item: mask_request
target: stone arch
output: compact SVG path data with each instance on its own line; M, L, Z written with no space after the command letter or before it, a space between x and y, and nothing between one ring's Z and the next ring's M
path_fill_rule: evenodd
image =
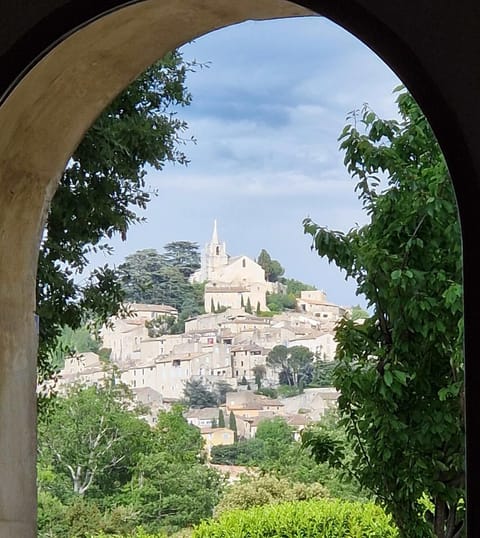
M164 53L200 35L241 21L322 14L338 23L373 49L402 79L426 112L447 158L458 199L463 232L465 291L465 345L467 364L467 486L469 507L479 496L478 463L473 459L478 446L471 432L480 430L480 420L473 395L478 369L474 362L476 347L475 337L480 289L476 282L477 202L480 196L480 138L477 99L480 94L480 67L477 60L480 50L480 7L473 0L460 3L439 0L433 10L430 0L396 3L379 0L246 0L234 3L229 0L149 0L124 2L116 0L47 0L41 3L32 1L3 8L0 37L1 68L0 139L0 432L0 533L2 537L29 538L36 535L35 522L35 275L38 249L45 212L65 163L93 120L109 101L143 70ZM480 516L468 510L468 536L480 535Z

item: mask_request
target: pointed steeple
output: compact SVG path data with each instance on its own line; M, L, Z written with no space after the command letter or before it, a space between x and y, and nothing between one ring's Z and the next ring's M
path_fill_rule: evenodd
M211 244L217 244L219 243L218 238L217 225L217 221L218 220L214 219L214 224L213 231L212 235Z

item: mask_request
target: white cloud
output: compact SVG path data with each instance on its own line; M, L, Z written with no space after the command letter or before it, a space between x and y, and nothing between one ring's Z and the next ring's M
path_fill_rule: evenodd
M251 22L221 30L200 38L183 48L185 58L211 62L210 67L191 74L187 82L194 98L191 105L177 114L189 122L189 133L198 139L197 145L187 145L185 150L191 161L188 167L168 166L160 173L152 171L146 179L160 191L145 214L148 222L131 229L127 243L115 242L117 253L112 259L117 264L127 254L141 248L162 248L167 242L182 239L195 241L202 245L208 240L214 218L219 218L220 232L232 254L258 255L261 248L265 248L286 267L288 275L325 289L330 299L343 304L358 303L352 284L347 284L339 271L311 252L309 239L303 234L302 219L309 216L319 224L346 231L357 223L364 224L366 218L353 191L354 183L346 174L337 139L349 111L368 101L382 117L396 115L392 90L399 80L367 47L328 20L317 17L263 22Z

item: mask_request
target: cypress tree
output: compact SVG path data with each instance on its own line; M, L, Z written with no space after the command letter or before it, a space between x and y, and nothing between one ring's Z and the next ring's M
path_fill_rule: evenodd
M229 429L233 431L234 433L234 437L235 443L237 440L237 430L236 419L235 414L231 410L229 417Z
M212 314L213 313L215 313L216 309L215 311L215 307L214 302L212 297L211 302L211 306L210 306Z
M245 309L246 312L250 314L252 314L252 308L250 300L250 297L247 298L247 303Z
M225 419L224 414L222 409L219 409L218 423L218 427L221 428L225 428Z

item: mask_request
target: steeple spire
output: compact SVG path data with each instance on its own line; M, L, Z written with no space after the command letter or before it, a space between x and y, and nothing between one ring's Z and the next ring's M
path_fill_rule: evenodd
M213 231L212 235L211 244L217 244L219 243L218 238L217 225L217 221L218 220L214 219L214 224Z

